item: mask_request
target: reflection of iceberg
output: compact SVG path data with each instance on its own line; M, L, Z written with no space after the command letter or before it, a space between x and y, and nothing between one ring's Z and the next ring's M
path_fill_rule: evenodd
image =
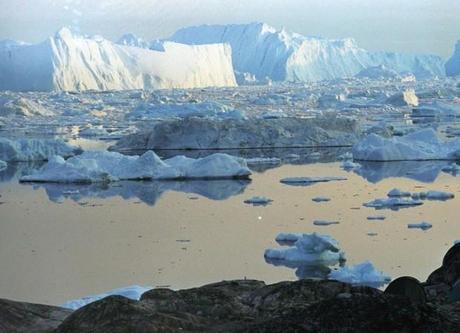
M194 181L123 181L113 184L92 184L88 185L44 183L35 185L36 188L44 188L50 200L54 202L61 202L66 199L70 199L78 202L90 198L109 198L118 196L126 200L137 198L143 202L153 206L165 191L174 191L197 194L213 200L223 200L235 195L242 193L250 182L246 180L196 180Z
M387 178L400 177L408 178L427 183L434 182L442 170L448 163L440 161L402 161L400 162L360 162L361 167L353 169L354 172L372 183L377 183Z
M33 162L14 162L8 163L5 169L0 170L0 182L7 182L12 180L21 178L24 175L29 174L40 167L45 163L40 161L35 161Z

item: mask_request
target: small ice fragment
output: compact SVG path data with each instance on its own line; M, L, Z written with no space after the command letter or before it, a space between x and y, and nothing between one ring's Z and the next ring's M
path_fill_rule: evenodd
M452 193L439 191L429 191L427 192L426 193L426 199L431 200L447 200L452 199L456 196Z
M430 229L432 226L433 225L427 222L421 222L419 223L408 224L408 228L416 228L424 230Z
M367 220L385 220L386 218L386 217L381 215L378 215L374 216L369 216L368 215Z
M264 206L270 204L273 200L266 197L260 196L255 196L251 198L244 201L244 203L249 204L251 204L255 206Z
M338 224L341 222L335 221L318 220L316 220L312 222L314 223L312 224L319 226L325 226Z
M344 170L350 170L355 169L361 166L360 165L360 164L347 160L348 161L344 161L341 166Z
M261 157L257 157L255 158L249 158L245 159L247 164L249 165L260 164L270 164L277 165L281 163L281 159L277 158L269 158Z
M280 182L288 185L295 185L300 186L305 185L309 185L320 182L341 181L347 180L347 178L341 177L287 177L282 179L281 178Z
M373 237L378 235L378 233L374 232L370 232L366 234L369 235L367 236Z
M364 204L365 207L369 207L377 209L390 209L397 210L401 208L404 208L418 206L423 204L423 201L411 199L412 198L401 198L393 197L395 198L376 199L370 202Z
M332 199L325 197L316 197L312 199L312 201L317 202L328 202Z

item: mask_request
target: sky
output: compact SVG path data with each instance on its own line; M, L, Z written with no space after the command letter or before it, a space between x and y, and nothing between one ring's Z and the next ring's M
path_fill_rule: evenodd
M37 42L45 39L63 26L71 26L88 35L98 34L110 39L115 40L125 33L130 32L148 40L167 37L179 28L192 25L264 22L276 27L310 36L319 36L327 38L339 38L352 37L357 41L359 46L371 50L380 50L416 53L433 53L446 58L452 54L455 42L460 39L460 0L208 0L0 0L0 39L15 39L30 42Z

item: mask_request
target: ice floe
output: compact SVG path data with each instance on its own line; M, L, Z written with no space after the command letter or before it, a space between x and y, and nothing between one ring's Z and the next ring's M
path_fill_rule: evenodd
M139 300L142 294L149 290L153 289L153 287L147 287L134 285L126 287L119 288L103 293L95 295L86 296L79 299L70 300L61 305L62 307L67 309L76 310L88 304L109 296L116 295L123 296L135 300Z
M344 181L348 179L344 177L329 176L321 177L317 176L315 177L287 177L280 180L281 183L289 185L298 186L306 186L318 183L336 181Z
M432 224L427 222L419 222L421 223L417 223L407 224L408 228L413 229L418 229L427 230L431 228L432 228Z
M21 177L19 181L26 182L84 183L117 181L118 180L125 180L197 179L248 178L251 173L243 159L224 154L214 154L203 158L195 159L179 156L163 161L152 151L148 151L140 156L127 156L116 152L96 151L87 151L82 154L65 160L59 156L55 156L39 170L29 175Z
M397 210L401 208L405 208L418 206L423 204L423 201L410 198L404 198L392 197L394 198L376 199L365 204L363 206L378 209L388 209Z
M264 206L269 204L274 201L273 200L269 198L261 196L255 196L251 198L244 201L244 203L249 204L251 204L255 206Z
M407 191L403 191L399 189L395 188L388 192L387 196L390 197L410 197L411 195L411 193Z
M73 156L81 152L80 148L71 145L59 139L24 139L12 140L5 138L0 138L0 159L9 162L40 161L47 160L56 155L67 157Z
M339 281L356 285L363 285L375 287L379 287L385 285L391 281L391 277L387 276L382 272L377 270L372 263L368 261L363 262L352 266L347 266L341 267L336 270L332 270L329 275L329 279L337 280Z
M280 242L289 242L294 244L288 248L278 249L266 249L264 256L272 260L295 262L321 263L333 265L341 260L344 260L344 253L340 251L338 243L335 239L327 235L323 235L315 233L309 234L279 234L276 240Z
M325 197L316 197L311 199L313 200L312 201L320 203L318 202L328 202L332 199Z
M435 131L430 128L419 130L402 137L384 138L375 134L371 134L365 138L353 147L353 156L356 160L379 161L394 161L417 160L454 160L460 158L460 139L448 141L443 141L439 139Z
M319 220L314 220L313 223L314 225L319 226L324 226L335 225L340 223L339 221L335 221Z

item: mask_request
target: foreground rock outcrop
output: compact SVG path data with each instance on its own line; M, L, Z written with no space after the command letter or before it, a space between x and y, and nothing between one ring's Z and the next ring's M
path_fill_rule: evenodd
M160 149L218 149L292 147L305 147L350 146L357 142L360 132L358 122L352 119L330 116L325 116L312 119L307 118L249 119L229 119L222 122L204 118L188 118L177 120L165 121L156 123L141 132L124 137L111 149L117 151Z
M70 314L69 310L48 306L0 300L0 332L54 332L58 333L89 332L244 332L460 332L460 302L456 292L456 282L460 276L460 245L455 245L445 256L442 267L432 273L427 282L421 283L412 277L402 277L392 282L384 292L370 287L355 286L331 280L301 280L293 282L284 282L268 285L261 281L251 280L224 281L197 288L176 291L164 288L157 288L145 292L138 301L119 296L110 296L89 304Z

